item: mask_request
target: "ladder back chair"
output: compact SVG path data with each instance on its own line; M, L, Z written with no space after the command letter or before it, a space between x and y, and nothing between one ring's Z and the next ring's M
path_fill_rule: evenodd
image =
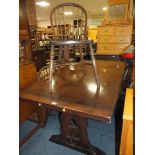
M84 74L86 73L84 65L84 59L83 57L86 51L86 46L90 47L89 48L89 55L90 55L94 73L98 89L99 87L99 83L94 55L92 46L92 42L93 41L87 40L87 13L85 9L83 7L78 4L72 3L64 3L59 5L52 9L50 16L51 25L53 32L53 39L51 42L50 62L50 66L49 85L49 92L52 92L52 81L53 69L55 65L54 63L55 53L55 47L59 47L58 55L58 59L57 63L63 65L70 65L81 64ZM70 55L73 54L74 56L78 53L80 56L80 63L75 61L75 58L70 59Z

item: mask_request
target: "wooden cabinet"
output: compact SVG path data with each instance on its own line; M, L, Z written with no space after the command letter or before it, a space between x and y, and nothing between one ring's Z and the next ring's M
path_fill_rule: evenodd
M46 52L45 48L42 48L38 49L32 52L33 60L34 64L35 63L37 71L38 71L43 67L46 65L46 57L45 52Z
M108 9L105 13L105 17L102 25L98 27L97 36L97 44L98 42L97 50L97 54L102 55L100 54L107 55L119 55L123 54L124 50L131 44L133 35L133 22L134 24L133 17L133 0L108 0Z
M123 118L123 124L121 138L120 155L133 155L133 144L134 146L133 141L133 89L129 88L127 88L126 93L125 103L124 107Z
M123 25L119 24L121 25L106 25L98 26L97 33L99 35L131 35L132 33L133 26L131 25Z
M88 31L88 38L94 41L95 43L97 40L97 28L89 28Z
M22 88L26 86L37 79L37 73L35 65L36 64L30 63L26 64L20 64L19 69L19 87Z
M118 25L103 25L98 27L97 36L97 54L110 55L121 55L126 48L131 44L132 38L132 24L124 25L120 25L120 24Z
M131 40L132 36L130 35L125 35L117 36L113 36L109 37L109 36L100 35L98 38L98 40L102 43L106 43L104 44L109 43L123 44L121 43L126 44L130 44L131 42Z
M98 27L97 34L97 54L99 55L103 54L104 55L115 55L119 56L119 55L123 54L124 50L130 45L131 45L133 35L133 19L131 16L131 15L133 11L132 7L133 3L130 2L133 0L108 0L108 9L105 13L105 20L104 20L102 25Z
M35 65L32 63L29 63L25 64L20 64L19 69L19 88L21 89L25 87L37 79L37 74ZM27 102L20 101L19 106L19 122L20 124L25 122L29 117L35 113L38 108L38 106L31 104L25 103Z
M108 0L108 9L105 13L105 21L103 21L107 24L114 24L118 23L116 24L121 23L122 25L122 23L126 24L132 20L131 12L133 3L131 1L133 0Z
M121 55L122 54L124 49L128 46L130 45L128 44L99 44L98 42L97 47L97 53L99 54L103 54L107 55L105 54L110 55Z
M34 119L37 115L37 119L38 125L35 126L20 142L20 146L21 146L37 131L40 127L44 127L46 123L48 111L42 107L37 104L32 104L34 103L24 101L20 99L19 104L19 124L21 124L25 122L25 121L29 119ZM37 73L36 69L35 64L31 63L26 63L28 64L20 64L19 69L19 85L20 89L24 88L25 87L33 82L37 79Z
M30 119L30 116L34 114L34 112L35 114L38 109L38 106L32 105L34 104L29 104L25 102L20 101L19 108L19 124L21 124L25 122L29 117Z

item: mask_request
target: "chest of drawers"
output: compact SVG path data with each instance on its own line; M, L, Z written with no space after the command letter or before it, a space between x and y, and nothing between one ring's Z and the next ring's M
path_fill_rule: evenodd
M126 47L127 47L131 44L132 38L132 30L133 32L132 24L128 25L107 25L99 26L97 32L97 54L112 55L121 55Z

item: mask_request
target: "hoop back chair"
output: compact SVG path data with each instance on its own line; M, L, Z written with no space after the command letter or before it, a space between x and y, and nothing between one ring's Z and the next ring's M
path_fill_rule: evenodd
M80 56L80 63L82 66L82 68L85 75L85 70L83 58L84 54L86 51L86 46L89 46L89 52L91 59L92 64L96 82L97 84L98 89L99 87L99 82L97 74L96 64L93 51L92 45L92 41L88 40L87 39L87 13L85 9L81 6L79 4L71 3L64 3L59 5L52 9L50 16L51 25L53 32L53 41L51 41L50 63L50 67L49 84L49 92L52 92L51 83L52 83L52 79L54 64L54 58L55 58L54 54L55 46L59 46L58 59L57 63L61 64L62 65L72 65L79 64L79 62L72 61L75 59L70 59L70 53L74 54L78 53Z
M50 17L51 25L53 32L53 36L54 40L63 40L61 41L68 40L86 40L87 38L87 13L85 9L81 6L77 4L73 3L64 3L55 7L51 12Z

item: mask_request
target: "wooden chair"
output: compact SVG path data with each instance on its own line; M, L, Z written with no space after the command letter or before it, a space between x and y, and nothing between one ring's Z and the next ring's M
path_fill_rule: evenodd
M54 41L75 40L87 40L87 13L85 9L81 6L77 4L71 3L64 3L57 6L53 9L52 10L50 16L51 26L53 33L53 39ZM79 53L79 49L82 55L82 48L85 50L85 46L82 47L81 48L79 46L74 46L70 51L71 52ZM66 45L64 54L65 58L69 58L69 50ZM59 60L62 55L61 50L59 53Z
M64 3L57 6L53 9L52 10L50 16L51 25L53 32L53 37L54 41L51 42L50 64L49 88L49 92L52 92L51 84L52 82L52 73L54 66L54 61L55 55L54 51L55 47L59 47L58 62L56 63L63 65L71 65L80 64L76 62L75 63L75 59L70 59L70 52L74 55L79 52L80 58L80 63L82 66L83 71L84 75L86 73L84 63L85 65L84 60L83 58L86 51L86 46L89 46L89 52L91 59L92 64L96 82L97 84L98 89L99 87L99 82L97 74L96 66L92 45L92 41L88 40L87 39L87 13L85 9L81 6L77 4L73 3Z
M38 80L45 80L45 81L49 80L49 66L45 66L41 68L38 73Z
M42 67L38 72L37 76L38 80L48 81L49 79L49 63L47 63L46 66ZM53 70L53 74L54 73L58 70L58 66L56 63Z
M73 3L64 3L62 4L61 4L52 9L50 16L50 19L53 32L54 38L54 40L83 40L87 39L87 13L85 9L81 6L77 4Z

